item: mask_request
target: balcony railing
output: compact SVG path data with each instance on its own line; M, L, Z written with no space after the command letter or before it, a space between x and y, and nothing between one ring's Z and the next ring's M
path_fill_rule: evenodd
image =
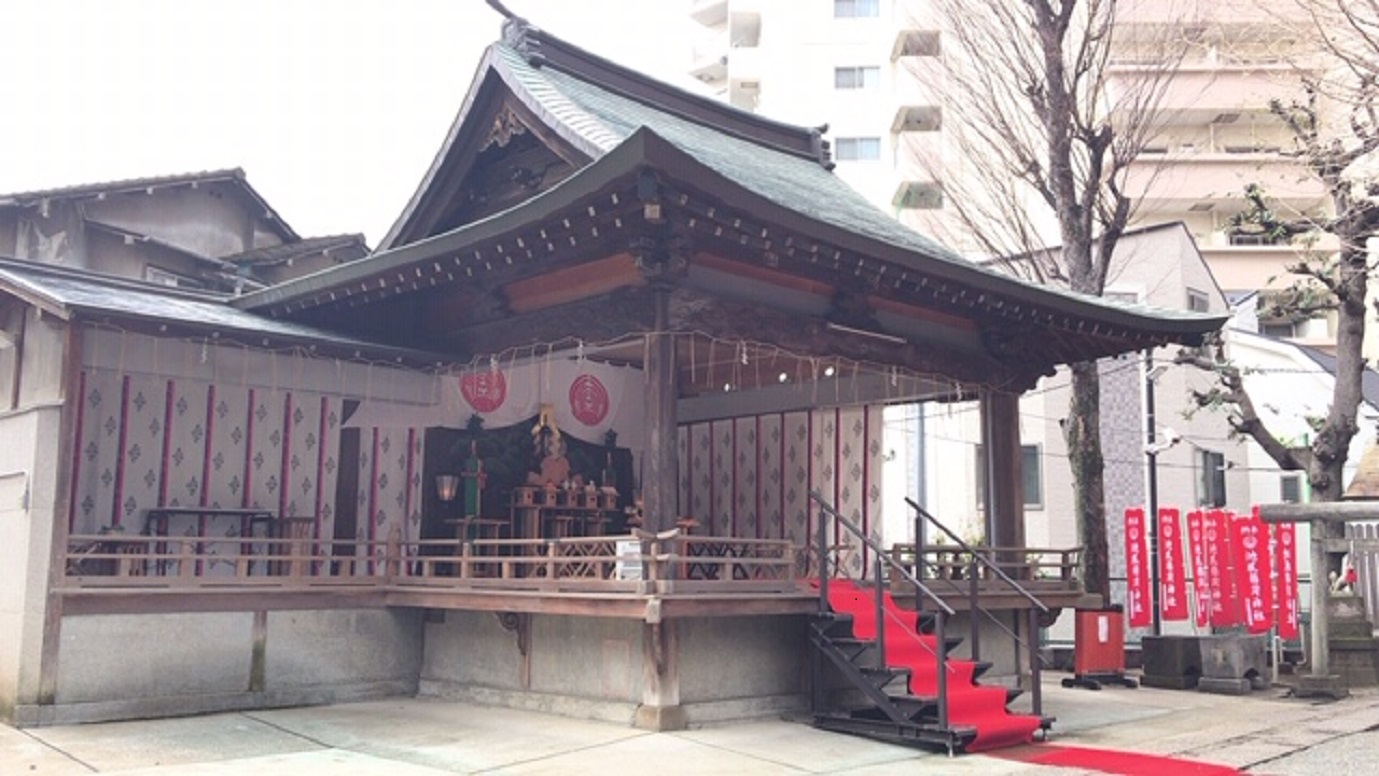
M213 538L208 537L104 534L71 536L65 558L65 577L68 589L173 589L187 591L248 587L299 589L338 586L418 585L515 590L584 590L608 593L669 594L692 592L795 593L803 579L799 547L786 540L688 536L673 530L658 534L642 532L613 536L537 539L411 540L324 541L311 539Z

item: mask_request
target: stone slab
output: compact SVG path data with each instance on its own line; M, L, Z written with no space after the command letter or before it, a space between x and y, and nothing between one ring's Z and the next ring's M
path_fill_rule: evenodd
M1348 687L1341 675L1333 674L1321 676L1306 674L1299 677L1293 693L1298 698L1319 698L1340 699L1349 695Z
M1197 689L1202 692L1231 695L1246 695L1251 691L1252 687L1250 680L1243 678L1236 679L1210 676L1203 676L1199 682Z

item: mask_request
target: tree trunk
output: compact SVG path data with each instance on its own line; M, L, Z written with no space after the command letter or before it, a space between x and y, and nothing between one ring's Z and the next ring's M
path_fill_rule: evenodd
M1071 471L1074 481L1076 534L1082 547L1081 573L1086 592L1101 596L1104 606L1109 600L1109 570L1103 473L1104 465L1100 436L1100 384L1096 362L1082 362L1071 366L1071 397L1065 433Z

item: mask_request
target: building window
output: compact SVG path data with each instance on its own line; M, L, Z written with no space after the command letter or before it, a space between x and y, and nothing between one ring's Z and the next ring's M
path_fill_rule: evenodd
M879 0L834 0L834 18L849 18L878 17L880 12Z
M1280 476L1280 503L1302 503L1302 479L1300 475L1296 473L1285 473Z
M1260 333L1273 338L1282 339L1288 339L1297 337L1297 330L1295 324L1290 321L1276 322L1260 322Z
M1224 507L1226 503L1226 486L1225 477L1226 465L1224 454L1205 450L1198 450L1198 505L1205 507Z
M1021 446L1021 456L1023 495L1023 506L1028 509L1043 509L1042 469L1042 457L1040 445L1027 444ZM984 448L981 444L975 447L976 461L975 487L978 509L984 509L986 502L985 486L986 478L986 462Z
M835 67L835 89L866 89L878 87L880 79L880 71L878 67L871 66Z
M195 288L201 288L205 285L191 278L168 271L152 265L146 265L144 279L149 282L170 287Z
M835 156L838 161L878 161L881 157L881 142L879 137L845 137L837 139Z
M1036 445L1021 445L1022 457L1023 503L1026 508L1039 509L1043 507L1042 486L1042 457L1040 448Z
M1187 310L1194 312L1209 312L1210 306L1209 298L1206 293L1190 288L1187 291Z

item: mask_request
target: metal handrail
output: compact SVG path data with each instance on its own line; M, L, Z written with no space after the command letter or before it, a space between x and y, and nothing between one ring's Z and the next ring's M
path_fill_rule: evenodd
M972 559L968 570L969 582L971 633L971 651L974 659L978 659L978 633L976 612L980 611L1017 643L1024 645L1028 653L1031 676L1031 696L1032 710L1035 715L1042 715L1042 697L1041 688L1043 659L1040 655L1035 634L1039 631L1036 610L1047 614L1050 610L1046 605L1023 586L1009 576L995 563L980 553L912 499L905 497L905 502L917 513L916 540L920 537L919 517L926 519L950 538ZM1029 612L1028 624L1029 640L1022 639L998 620L986 608L978 606L979 596L977 567L979 563L985 565L1033 605ZM915 557L917 564L925 563L917 546Z
M1041 611L1045 613L1049 612L1048 607L1024 587L1001 570L1000 566L976 551L973 547L955 534L931 514L910 498L905 496L906 503L919 515L926 519L942 531L950 538L964 551L968 553L975 561L983 564Z
M908 581L921 593L927 596L941 610L948 615L955 615L955 610L923 583L908 569L891 557L878 542L863 532L855 523L828 504L817 491L810 491L810 498L818 503L822 512L835 519L857 537L868 547ZM821 572L826 570L822 564L826 562L826 557L821 560ZM821 573L821 578L828 576ZM881 584L879 578L876 583Z
M819 557L820 613L828 611L828 546L824 518L832 517L859 539L874 552L875 565L877 649L884 659L885 630L884 603L885 585L881 574L882 562L888 563L915 587L917 599L921 594L928 596L938 608L934 622L938 724L941 729L948 730L949 722L947 648L944 617L955 614L955 610L926 586L911 572L888 555L878 543L864 532L854 523L835 509L816 491L810 491L809 498L818 503L820 507L816 546ZM821 681L821 676L816 672L814 678L816 683Z

